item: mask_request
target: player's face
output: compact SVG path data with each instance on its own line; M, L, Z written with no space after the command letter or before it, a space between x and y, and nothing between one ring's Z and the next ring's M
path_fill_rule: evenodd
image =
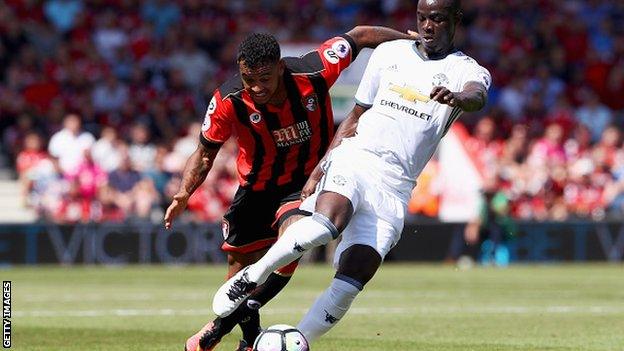
M448 0L419 0L417 10L417 26L421 41L427 53L436 54L444 54L451 48L455 29L455 14L451 13L451 8Z
M259 67L250 68L245 65L244 61L239 62L239 69L244 87L248 92L255 103L260 104L267 104L279 89L283 71L283 65L282 61L275 63L263 65Z

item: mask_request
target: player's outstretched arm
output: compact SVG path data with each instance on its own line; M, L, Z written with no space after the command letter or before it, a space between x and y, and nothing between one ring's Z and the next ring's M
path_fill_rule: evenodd
M323 171L321 167L327 156L331 150L340 144L343 138L347 138L355 135L359 118L368 108L356 104L352 110L347 116L345 120L340 124L332 141L324 157L316 166L302 190L301 197L304 199L314 193L317 184L323 176Z
M410 31L407 34L387 27L377 26L368 26L362 25L355 27L348 32L346 34L354 40L358 50L365 47L374 48L380 44L389 41L401 39L408 39L413 40L418 37L417 33Z
M186 163L179 191L173 197L172 202L166 211L164 219L166 229L171 228L174 219L179 216L186 207L189 199L193 193L204 181L211 167L219 148L207 148L200 142L196 150L189 158Z
M442 104L446 104L452 107L458 107L467 112L472 112L481 110L487 102L487 89L483 84L476 82L469 82L465 84L464 89L460 92L452 92L444 86L435 86L430 94L431 99Z

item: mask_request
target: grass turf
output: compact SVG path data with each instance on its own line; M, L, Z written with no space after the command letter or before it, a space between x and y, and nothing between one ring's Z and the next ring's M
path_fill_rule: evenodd
M440 351L497 350L595 350L624 351L624 265L515 266L507 269L481 268L463 271L447 266L386 264L358 298L347 316L328 334L312 346L314 350L432 350ZM222 281L225 271L224 266L129 266L125 267L19 267L0 270L2 280L12 280L12 307L13 349L18 350L106 350L183 350L183 341L213 317L210 308L212 295ZM328 266L305 266L300 269L291 283L278 298L263 309L263 326L280 323L295 325L316 297L330 282L333 273ZM216 350L234 350L241 332L236 330L225 338Z

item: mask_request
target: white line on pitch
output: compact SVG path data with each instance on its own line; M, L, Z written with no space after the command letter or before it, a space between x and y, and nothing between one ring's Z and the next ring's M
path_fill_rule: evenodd
M349 310L349 314L363 315L374 314L439 314L443 313L495 314L565 314L569 313L586 314L619 314L624 313L624 307L608 306L550 306L538 307L516 306L485 306L481 307L433 307L411 308L398 307L394 308L375 308L355 307ZM198 315L210 316L214 313L209 309L102 309L100 310L47 310L13 311L14 317L75 317L128 316L194 316ZM294 314L303 314L308 309L298 308L267 308L262 310L262 314L271 315Z

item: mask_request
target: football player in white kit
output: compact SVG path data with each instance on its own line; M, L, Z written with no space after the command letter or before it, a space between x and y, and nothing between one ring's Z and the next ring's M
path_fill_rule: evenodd
M416 179L433 154L441 139L463 111L477 111L484 107L491 78L489 72L474 60L456 49L453 43L455 29L461 18L460 0L419 0L417 10L417 26L420 39L392 41L382 44L373 52L355 97L356 105L338 130L328 153L312 175L303 190L302 197L307 197L300 208L314 213L290 226L279 240L259 261L240 272L221 287L214 297L213 310L220 316L228 315L275 269L299 258L307 250L327 243L342 234L342 239L336 251L334 263L337 272L330 286L317 300L297 326L311 342L331 328L344 316L356 296L373 276L388 252L398 241L403 228L406 206Z

